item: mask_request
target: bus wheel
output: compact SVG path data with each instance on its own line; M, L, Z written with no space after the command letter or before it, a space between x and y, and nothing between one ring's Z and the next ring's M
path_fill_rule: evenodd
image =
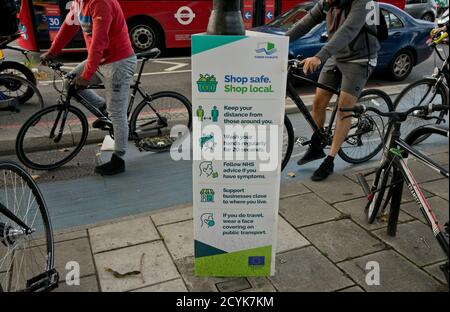
M161 34L159 30L155 26L143 21L139 22L134 23L129 27L130 31L130 37L132 45L135 51L145 51L156 47L159 48L163 48L160 46L161 38Z

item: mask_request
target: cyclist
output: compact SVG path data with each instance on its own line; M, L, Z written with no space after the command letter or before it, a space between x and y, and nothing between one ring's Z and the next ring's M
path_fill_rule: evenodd
M377 53L380 47L376 34L377 29L375 23L371 27L366 23L374 13L375 4L369 5L370 0L319 0L306 16L297 22L293 26L286 34L293 41L306 34L315 26L321 22L326 21L327 32L329 37L328 41L316 55L303 60L303 70L305 74L313 73L323 64L319 79L320 83L336 88L340 85L341 92L338 105L342 108L354 106L369 77L377 63ZM309 147L304 157L299 160L298 164L300 165L326 157L324 161L310 178L315 181L325 180L334 171L334 159L347 136L351 126L351 118L343 119L348 113L339 112L332 145L327 158L318 135L313 133ZM317 88L313 105L313 117L318 126L323 127L326 117L326 109L331 99L333 94L325 90Z
M74 87L84 99L103 111L107 110L109 117L113 124L115 145L114 152L110 161L95 168L95 172L101 175L113 175L125 171L125 164L124 157L127 149L128 133L127 109L130 84L137 65L137 60L131 45L124 16L120 6L117 0L74 0L71 8L49 51L41 56L43 62L56 57L65 46L76 35L81 25L88 53L87 60L79 64L72 72L76 77L73 81ZM106 91L106 101L92 90L84 90L91 84L98 84L104 83ZM93 123L93 128L103 128L104 122L99 119Z

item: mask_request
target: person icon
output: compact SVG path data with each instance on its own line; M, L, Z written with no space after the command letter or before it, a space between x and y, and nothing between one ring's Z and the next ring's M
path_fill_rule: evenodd
M204 110L202 106L200 105L197 110L196 113L199 121L202 122L204 119Z
M213 123L214 122L218 122L219 112L217 108L217 105L216 107L215 105L211 111L211 115Z

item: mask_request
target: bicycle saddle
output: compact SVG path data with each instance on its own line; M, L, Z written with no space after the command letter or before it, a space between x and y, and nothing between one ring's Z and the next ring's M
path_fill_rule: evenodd
M158 48L154 48L150 50L145 52L137 53L136 55L138 59L143 59L147 60L149 59L156 58L161 52Z

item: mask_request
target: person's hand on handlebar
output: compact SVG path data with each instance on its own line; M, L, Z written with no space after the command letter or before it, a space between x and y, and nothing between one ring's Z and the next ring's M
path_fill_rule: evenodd
M83 90L89 87L89 81L80 76L78 76L72 81L72 85L74 85L76 91L77 90Z
M305 59L301 61L300 65L303 65L303 71L305 75L308 75L309 73L313 73L317 71L322 62L321 61L317 56L313 56L315 57L310 57Z
M54 60L57 57L53 55L48 52L43 53L40 57L40 60L41 64L45 65L50 62Z

